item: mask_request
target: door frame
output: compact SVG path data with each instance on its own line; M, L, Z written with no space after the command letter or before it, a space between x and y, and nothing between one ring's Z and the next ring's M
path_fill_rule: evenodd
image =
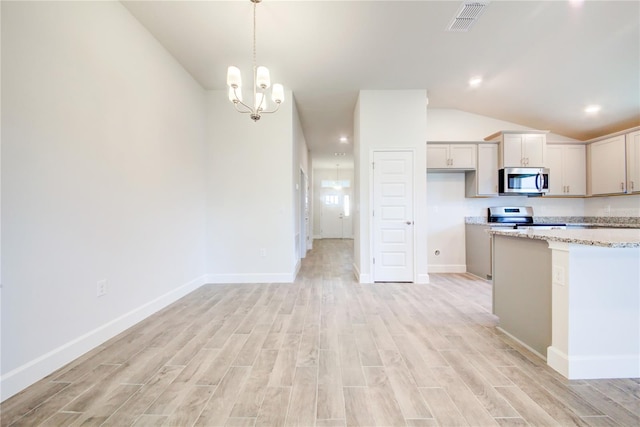
M412 152L412 175L411 179L412 183L412 220L414 224L411 231L412 235L412 250L413 262L412 279L411 283L416 283L417 273L416 246L416 229L415 224L416 220L415 216L417 200L416 193L416 148L406 147L408 148L381 148L371 149L369 155L370 160L369 167L369 181L371 184L369 187L369 209L368 213L369 219L369 246L370 256L368 261L371 274L371 282L376 283L375 270L373 260L376 253L375 229L374 206L375 188L374 159L375 153L382 152Z

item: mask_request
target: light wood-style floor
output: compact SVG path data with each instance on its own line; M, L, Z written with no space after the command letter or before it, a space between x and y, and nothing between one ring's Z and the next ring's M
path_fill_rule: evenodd
M352 240L324 240L315 242L294 284L209 285L201 288L1 404L2 426L72 425L139 426L358 426L571 426L640 426L640 383L639 379L567 381L546 366L541 360L496 330L496 319L491 313L491 284L464 274L432 274L430 285L400 284L359 285L352 274Z

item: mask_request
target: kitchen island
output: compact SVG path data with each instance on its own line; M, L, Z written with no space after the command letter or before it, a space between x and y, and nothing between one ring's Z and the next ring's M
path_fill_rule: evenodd
M569 379L620 378L640 377L640 229L604 229L526 230L491 230L493 245L494 312L500 319L500 328L546 359L548 365Z

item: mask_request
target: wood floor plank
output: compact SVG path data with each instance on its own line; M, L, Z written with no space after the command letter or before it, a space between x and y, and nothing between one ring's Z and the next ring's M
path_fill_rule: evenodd
M468 387L489 413L494 417L518 417L519 415L503 396L492 386L473 368L462 363L454 362L455 366L450 368L432 368L443 388L444 387L455 387L462 391L464 389L458 384L461 380L467 388ZM451 357L450 360L455 361Z
M380 367L365 367L364 369L368 387L368 397L371 402L374 417L378 425L388 425L393 426L405 424L404 417L396 398L384 368Z
M316 399L317 385L315 381L311 382L303 381L294 381L292 389L290 401L285 426L294 426L305 427L315 424L316 408Z
M237 399L231 412L230 417L239 418L256 418L264 397L269 379L277 358L277 350L262 350L258 356L251 371L250 375Z
M388 350L382 350L381 355L385 368L384 368L395 397L402 411L403 415L407 418L432 418L432 415L421 396L418 388L408 370L399 352Z
M450 395L443 388L421 388L420 393L431 409L439 425L446 426L469 426L465 418L458 409L451 399Z
M161 394L169 385L182 371L184 367L178 366L165 366L145 385L119 408L104 422L103 426L107 427L110 426L115 427L132 425Z
M210 364L208 368L196 382L199 385L217 385L223 377L237 356L242 347L247 340L248 336L244 334L232 334L227 340L224 346L217 355L215 359Z
M256 427L275 427L284 426L291 392L291 387L268 387L256 421Z
M498 392L503 395L506 399L521 416L526 421L532 425L557 426L561 426L562 424L555 420L524 392L517 387L497 387Z
M179 427L190 426L194 425L194 424L204 407L211 397L216 387L212 386L195 385L188 385L186 388L185 398L167 418L163 425Z
M494 389L490 388L484 389L482 394L478 396L473 393L453 368L434 368L434 372L438 381L454 403L459 411L469 424L474 424L490 426L495 425L494 414L502 416L517 417L517 413Z
M344 387L343 389L345 404L345 408L346 422L347 426L372 426L376 424L370 404L366 387Z
M587 424L576 414L568 408L567 408L551 393L543 387L537 384L535 380L529 377L516 367L502 367L501 370L507 377L544 410L555 420L561 425L567 425L586 426Z
M239 395L250 372L250 368L243 366L241 367L231 367L221 381L204 407L194 426L224 426L229 417Z

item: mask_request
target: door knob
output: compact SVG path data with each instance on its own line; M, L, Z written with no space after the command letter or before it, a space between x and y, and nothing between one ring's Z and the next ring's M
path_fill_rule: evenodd
M408 225L412 225L414 223L411 221L406 221L407 226Z

